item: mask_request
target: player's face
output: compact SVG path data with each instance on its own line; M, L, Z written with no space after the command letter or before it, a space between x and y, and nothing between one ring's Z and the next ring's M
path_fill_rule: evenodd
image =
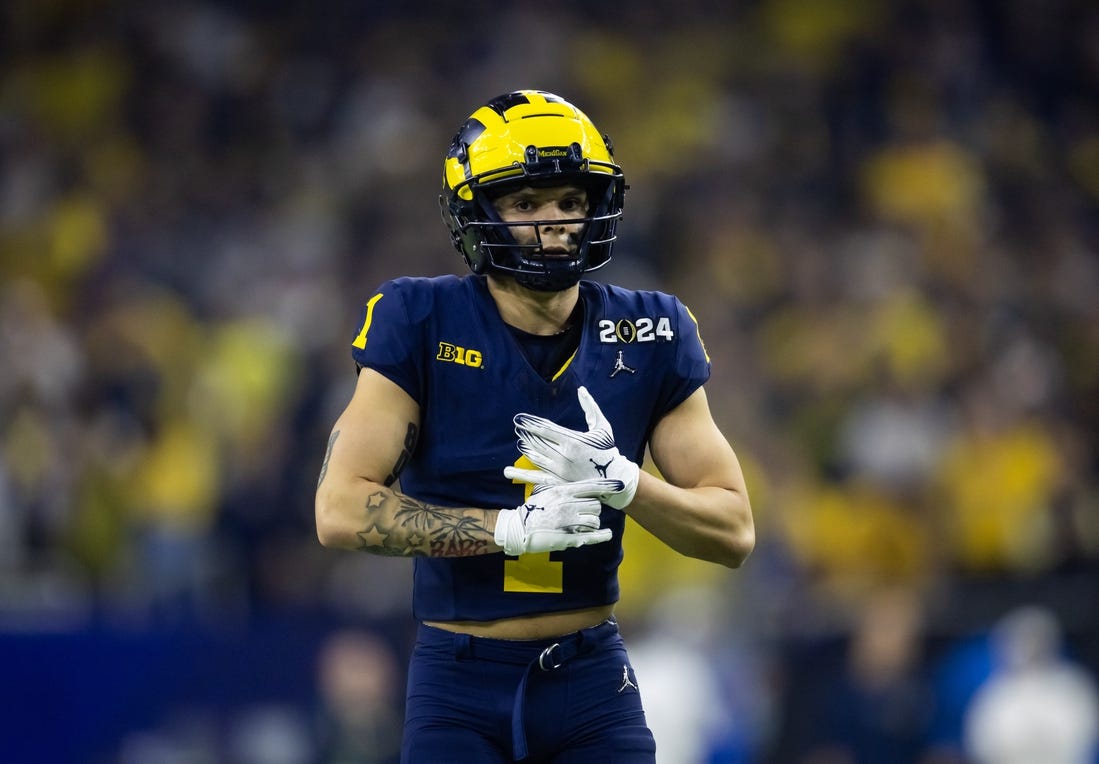
M501 220L511 223L531 221L537 221L537 225L510 226L510 231L516 242L522 245L541 244L540 253L547 257L566 257L575 253L584 227L583 222L568 223L564 222L585 217L588 213L588 198L585 189L575 185L546 187L525 187L497 198L494 203Z

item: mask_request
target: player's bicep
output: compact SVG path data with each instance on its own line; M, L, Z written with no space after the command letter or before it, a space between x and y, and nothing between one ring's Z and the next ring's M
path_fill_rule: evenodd
M390 485L395 481L415 448L419 425L419 406L399 385L372 369L364 368L359 373L352 399L333 427L326 463L328 479L365 480Z
M732 448L713 420L704 389L700 387L678 406L663 417L655 428L650 443L650 453L657 468L668 482L682 488L713 486L739 491L745 491L743 474L738 460Z

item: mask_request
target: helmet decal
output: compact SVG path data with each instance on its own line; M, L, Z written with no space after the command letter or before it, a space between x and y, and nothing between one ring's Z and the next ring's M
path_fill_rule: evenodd
M535 95L543 101L560 104L569 105L563 98L544 91L516 91L504 94L490 100L486 105L506 119L507 112L515 106L530 104L534 102L530 96Z
M469 146L480 137L487 127L477 119L470 118L460 129L454 138L445 158L456 160L464 169L467 179L472 175L469 165L468 154Z

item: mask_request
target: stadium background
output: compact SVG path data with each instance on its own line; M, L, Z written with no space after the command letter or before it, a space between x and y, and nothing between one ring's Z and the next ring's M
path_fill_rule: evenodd
M1099 229L1099 9L1084 0L926 1L802 0L565 3L143 2L9 0L0 15L0 759L16 762L321 762L390 760L410 635L408 562L321 550L313 535L312 494L329 427L354 384L348 348L359 303L377 283L394 275L463 272L435 209L442 154L455 128L480 101L520 86L550 89L581 105L612 138L630 184L624 233L606 280L678 293L697 315L715 367L710 403L748 471L760 540L748 565L735 573L672 556L635 527L628 536L621 617L668 762L960 762L965 708L993 666L989 631L1020 606L1039 605L1063 631L1065 658L1093 676L1099 668Z

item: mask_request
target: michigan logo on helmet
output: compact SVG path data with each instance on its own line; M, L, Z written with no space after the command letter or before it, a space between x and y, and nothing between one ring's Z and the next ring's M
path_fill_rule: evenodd
M440 206L454 245L474 273L481 274L491 270L513 276L521 285L542 291L558 291L577 283L583 274L598 269L609 261L622 211L626 187L621 168L614 163L612 144L582 111L559 96L544 91L520 90L496 97L475 111L458 130L446 154ZM524 186L563 185L571 183L579 185L587 191L589 203L578 245L572 258L541 258L539 245L519 245L497 212L492 199ZM547 221L529 221L528 225L537 226Z

